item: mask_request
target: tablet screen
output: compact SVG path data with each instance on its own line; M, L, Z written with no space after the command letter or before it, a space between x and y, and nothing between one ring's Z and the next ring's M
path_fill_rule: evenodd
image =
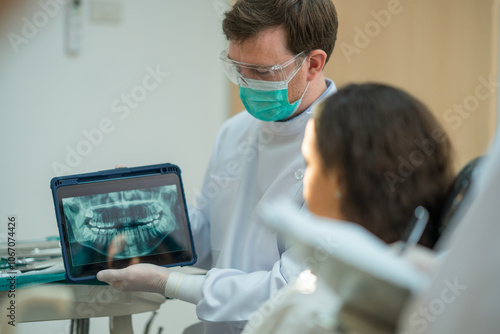
M194 261L194 255L183 193L179 176L173 173L158 175L152 175L62 186L57 189L61 223L60 228L64 242L65 258L68 273L71 279L92 278L100 270L108 268L122 268L132 264L144 262L167 266L190 264Z

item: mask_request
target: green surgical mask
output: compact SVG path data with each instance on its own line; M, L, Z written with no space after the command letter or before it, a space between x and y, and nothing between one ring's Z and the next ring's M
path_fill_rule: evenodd
M239 96L247 111L254 117L262 121L266 121L268 122L285 120L294 114L297 110L308 88L309 84L306 87L300 99L291 104L288 101L288 82L279 82L283 88L280 89L272 88L277 86L277 82L271 82L258 80L251 80L255 82L259 81L259 85L263 89L258 89L243 87L239 84Z

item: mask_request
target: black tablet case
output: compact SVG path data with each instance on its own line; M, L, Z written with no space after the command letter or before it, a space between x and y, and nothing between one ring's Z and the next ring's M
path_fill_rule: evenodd
M178 200L183 202L180 206L184 211L183 215L187 221L184 225L188 233L187 241L190 253L193 257L189 259L184 259L179 262L167 263L154 263L156 264L168 267L173 266L184 266L193 265L197 259L193 240L181 177L181 171L179 167L170 163L130 168L120 168L84 174L56 177L51 180L51 186L55 210L61 242L63 257L67 278L71 281L80 281L95 278L96 271L90 274L79 274L75 276L70 269L72 265L69 252L70 246L70 242L63 209L62 204L62 200L58 195L58 190L62 187L85 185L108 181L127 180L134 178L163 175L174 174L178 177ZM126 267L127 263L126 259L117 261L118 267ZM106 269L105 265L100 269ZM87 247L82 247L83 251ZM143 262L151 262L147 260Z

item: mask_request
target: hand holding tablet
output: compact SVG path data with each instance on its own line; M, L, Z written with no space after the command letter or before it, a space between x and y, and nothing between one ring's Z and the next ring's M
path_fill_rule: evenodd
M138 263L123 269L109 269L101 271L97 273L97 279L105 282L109 284L115 289L127 291L133 291L154 292L165 296L165 288L170 272L168 268L145 263Z

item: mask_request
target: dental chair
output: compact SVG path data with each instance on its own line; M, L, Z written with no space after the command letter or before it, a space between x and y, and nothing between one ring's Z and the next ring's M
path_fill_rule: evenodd
M362 274L360 269L350 267L348 262L343 263L334 257L322 264L321 270L326 270L327 265L333 265L330 274L318 275L318 281L327 276L331 278L342 272L348 273L344 279L337 278L337 283L331 290L335 290L341 299L335 320L337 324L329 324L333 327L338 326L335 333L390 334L394 333L397 321L402 307L409 298L411 289L407 286L394 284L370 273ZM481 163L484 158L480 157L473 160L463 167L456 177L448 192L447 198L441 211L439 235L447 229L451 228L450 224L458 212L462 212L468 208L470 200L464 201L474 180L480 172ZM298 219L294 216L287 217L293 210L277 210L274 206L267 214L269 222L280 222L274 226L278 229L287 226L288 233L292 233L290 229L293 225L286 225ZM202 327L199 323L186 329L183 333L188 334L202 333ZM311 259L316 254L314 248L317 243L314 238L309 244ZM296 236L303 234L303 222L298 220ZM291 311L284 306L276 316L277 317ZM278 307L269 300L267 309L274 309ZM325 328L325 332L331 332L330 328ZM310 323L319 319L309 319ZM305 249L303 254L309 254ZM292 299L298 296L292 294ZM254 325L250 321L250 328ZM283 208L284 205L278 207ZM246 329L253 333L250 329Z

